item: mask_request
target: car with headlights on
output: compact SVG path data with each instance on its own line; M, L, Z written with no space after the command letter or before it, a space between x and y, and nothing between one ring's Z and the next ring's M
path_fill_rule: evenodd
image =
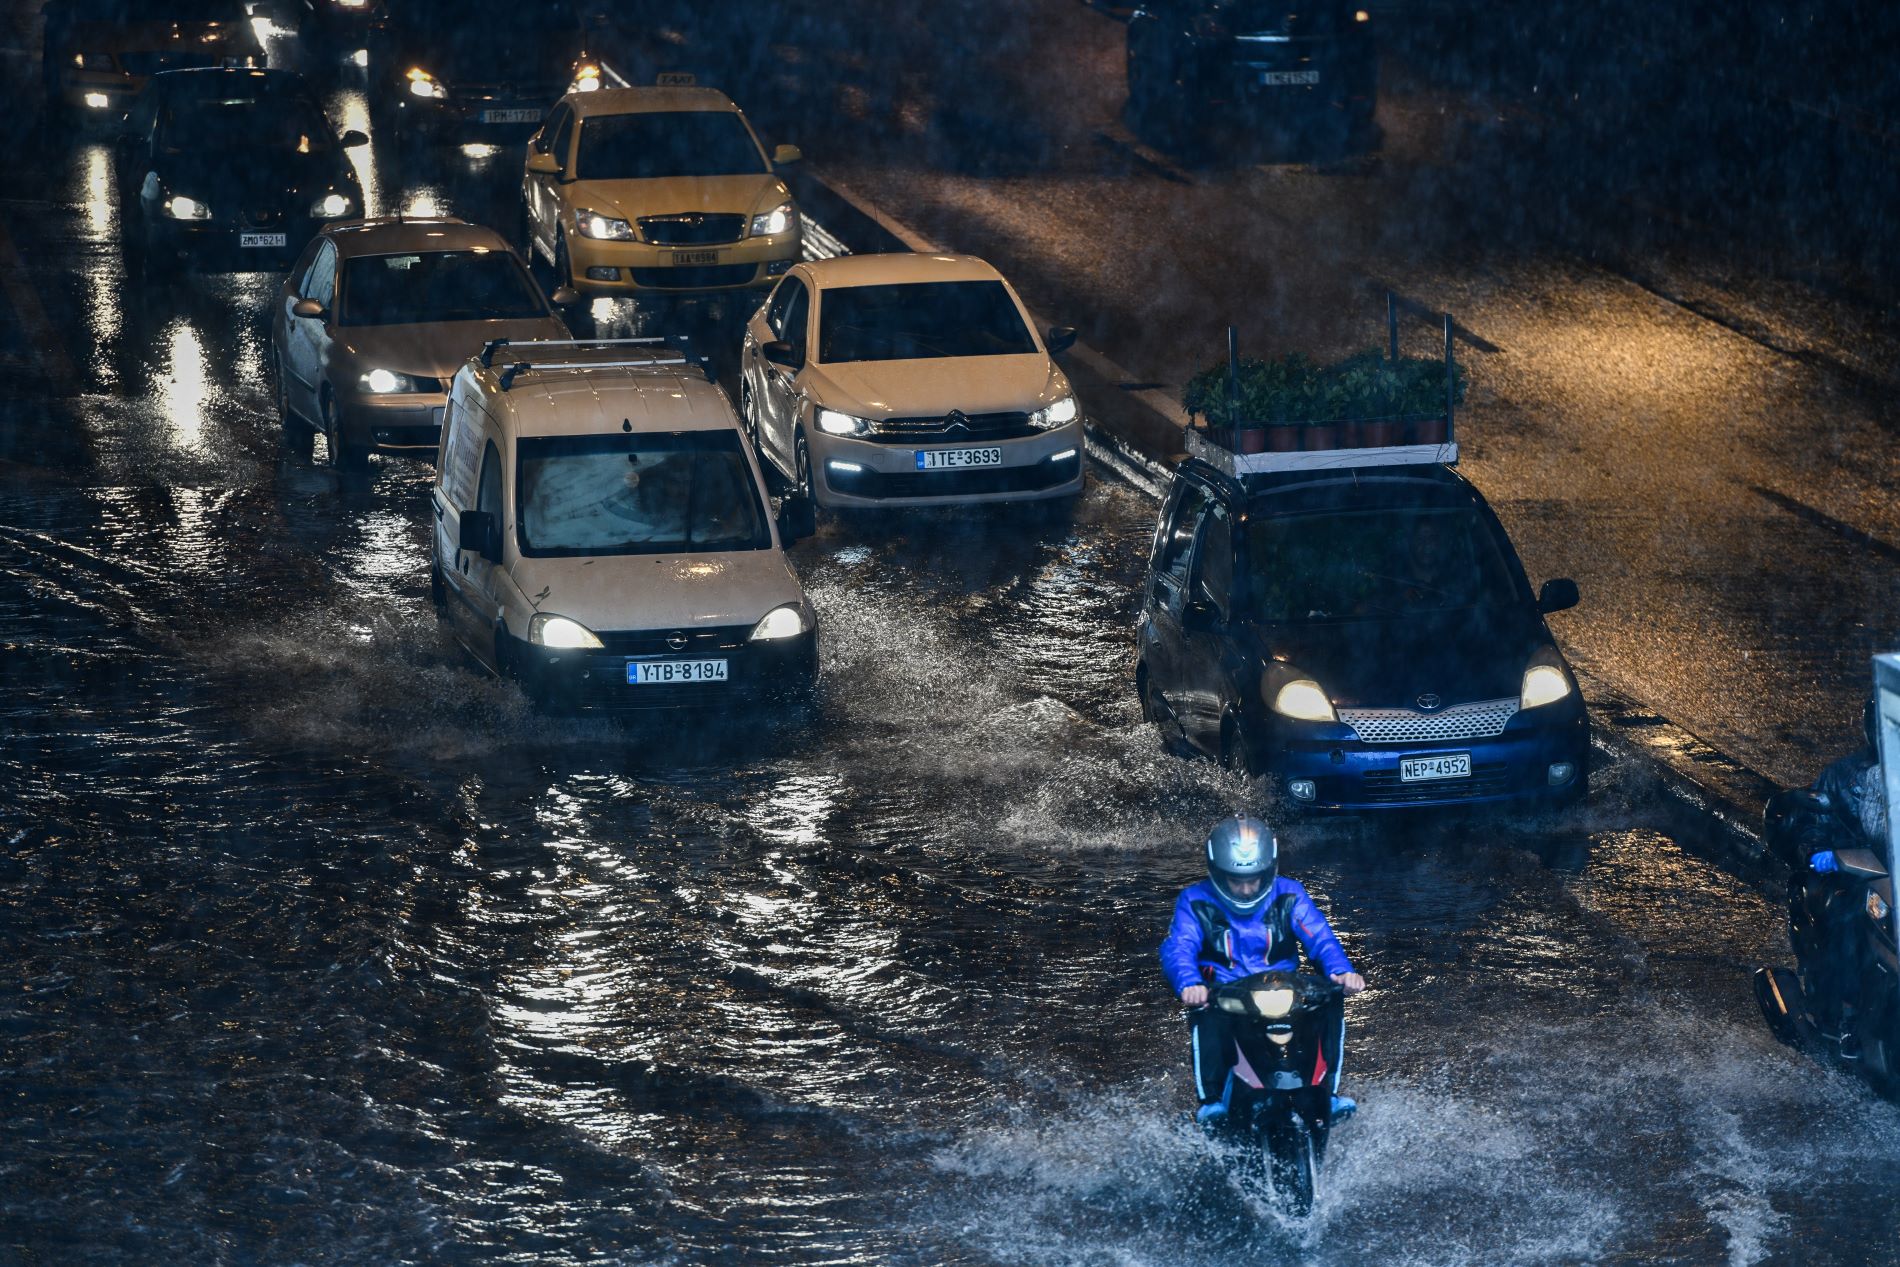
M1236 479L1197 458L1179 467L1157 524L1139 623L1135 685L1142 712L1176 749L1199 750L1250 776L1265 775L1271 792L1293 807L1357 810L1499 802L1565 802L1585 795L1590 748L1589 724L1575 678L1543 619L1579 601L1574 581L1552 578L1534 596L1511 543L1479 491L1447 465L1395 465L1280 472Z
M494 0L403 0L381 11L369 35L366 94L373 124L401 141L476 143L519 140L534 131L565 93L599 88L600 66L587 55L587 27L574 0L527 0L503 5Z
M799 158L796 147L781 144L770 157L740 109L720 91L696 87L636 87L573 92L562 99L529 143L522 188L524 230L529 251L551 262L558 283L587 296L630 296L645 292L699 292L768 287L800 258L801 224L792 193L774 169Z
M809 507L789 498L775 510L727 397L698 363L654 338L597 342L495 343L470 360L455 376L433 490L431 596L463 645L489 670L521 683L532 698L554 711L628 712L677 706L717 709L745 725L754 715L731 712L734 706L808 703L819 670L816 616L783 548L811 528Z
M42 76L49 115L68 115L103 131L114 128L153 74L166 70L227 67L263 68L267 58L238 0L49 0L43 9Z
M153 76L127 116L127 127L115 150L123 245L129 260L145 273L174 271L188 260L197 269L220 271L279 271L294 261L320 225L362 214L362 190L346 149L368 143L362 132L335 133L302 75L280 70L205 69L164 72Z
M825 508L841 508L1073 498L1083 487L1084 428L1077 397L1053 356L1074 344L1075 330L1059 326L1039 335L1020 299L993 266L967 255L884 254L840 257L800 264L787 275L748 323L741 357L741 410L763 456L787 482Z
M570 333L511 246L495 231L451 218L423 219L395 217L342 223L328 227L311 241L279 292L273 312L271 342L280 413L288 437L325 434L331 464L344 469L360 469L372 452L433 458L438 448L448 381L470 356L492 340L566 340Z

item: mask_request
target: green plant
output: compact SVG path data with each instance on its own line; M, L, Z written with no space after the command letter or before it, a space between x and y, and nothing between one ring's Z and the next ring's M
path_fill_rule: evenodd
M1298 353L1274 360L1240 358L1236 368L1238 409L1230 407L1228 364L1224 360L1196 374L1186 385L1182 401L1189 414L1205 417L1211 426L1225 426L1337 421L1414 416L1441 416L1445 411L1445 366L1440 360L1402 356L1397 362L1387 361L1377 349L1369 349L1330 365L1321 365ZM1454 402L1462 402L1467 382L1463 366L1454 366Z

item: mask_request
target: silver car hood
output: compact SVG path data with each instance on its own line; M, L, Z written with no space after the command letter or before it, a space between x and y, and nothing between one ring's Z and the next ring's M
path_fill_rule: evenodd
M537 611L569 617L597 632L626 632L752 625L775 607L804 601L803 589L781 550L771 549L678 555L616 555L566 558L519 558L512 569L513 580Z

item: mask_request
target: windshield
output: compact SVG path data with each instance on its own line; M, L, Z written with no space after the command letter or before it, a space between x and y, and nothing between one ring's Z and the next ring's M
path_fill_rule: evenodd
M637 113L591 117L581 120L575 179L600 180L763 174L769 172L768 163L740 116L727 110Z
M1498 533L1484 516L1469 508L1415 509L1404 508L1257 518L1248 525L1251 607L1258 618L1270 622L1301 622L1420 616L1459 609L1509 606L1523 598Z
M222 94L206 98L174 98L167 103L158 128L160 147L173 152L237 149L268 149L310 153L327 151L333 145L328 123L319 109L301 95L278 91L260 91L255 95Z
M768 548L772 543L768 523L736 430L525 439L520 442L519 493L522 552L529 556L694 553Z
M465 250L358 257L344 261L337 320L341 326L376 326L420 323L541 318L547 312L537 289L521 264L510 252Z
M822 291L819 362L828 363L1034 353L1037 347L1019 311L1000 280L844 287Z

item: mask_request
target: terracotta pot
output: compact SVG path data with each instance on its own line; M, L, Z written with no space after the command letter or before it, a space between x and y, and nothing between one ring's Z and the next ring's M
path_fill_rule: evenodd
M1255 454L1266 451L1268 442L1268 430L1260 427L1241 427L1234 432L1234 451L1243 454Z
M1340 426L1332 422L1304 424L1300 429L1303 433L1300 447L1306 451L1319 451L1340 448Z
M1269 427L1264 430L1267 452L1286 452L1297 451L1300 446L1300 427L1282 424Z
M1417 420L1413 425L1413 443L1422 444L1442 444L1448 440L1448 424L1444 417Z
M1380 419L1360 422L1356 426L1355 447L1387 447L1403 443L1405 427L1402 421L1395 419Z

